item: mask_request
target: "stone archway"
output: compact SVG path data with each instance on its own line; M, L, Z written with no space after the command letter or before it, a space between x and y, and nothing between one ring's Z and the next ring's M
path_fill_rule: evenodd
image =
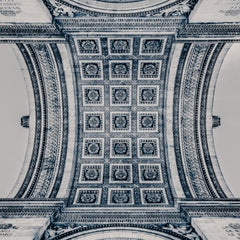
M78 240L134 240L177 240L184 239L188 240L195 236L196 240L198 239L196 234L188 235L182 235L176 232L170 232L172 231L167 232L163 230L161 231L157 231L152 229L148 229L125 226L126 227L113 227L99 228L91 230L82 231L78 228L75 228L73 231L65 229L65 232L55 237L54 238L55 230L48 230L45 234L45 239L50 239L55 240L53 239L71 240L69 239Z
M210 86L223 52L229 42L240 41L239 31L240 26L239 22L224 24L220 21L213 23L189 23L189 14L202 9L193 10L198 0L161 0L111 1L115 8L109 9L100 6L109 6L110 0L95 0L96 6L89 6L85 0L43 0L46 7L42 18L37 19L43 8L34 8L39 13L31 19L31 15L25 15L22 23L17 16L0 23L0 42L16 43L28 67L34 91L35 111L34 143L28 170L15 192L14 198L0 200L3 228L11 228L17 235L17 229L21 229L21 224L26 226L25 218L44 218L39 237L46 228L48 233L54 230L56 234L47 238L53 239L86 237L105 232L105 237L94 235L99 240L111 238L109 233L101 228L115 226L115 239L117 236L116 227L138 227L145 230L129 229L131 233L141 232L140 240L145 239L145 233L160 239L195 239L199 236L186 237L181 224L189 225L196 216L204 217L213 216L222 217L231 216L240 217L240 205L238 199L232 199L227 187L212 158L210 137L212 126ZM12 2L32 3L32 0L13 0ZM11 222L11 217L15 217L16 226ZM126 8L122 11L117 8L121 5ZM200 5L209 0L198 1ZM155 6L148 5L151 1ZM141 10L141 4L146 6Z

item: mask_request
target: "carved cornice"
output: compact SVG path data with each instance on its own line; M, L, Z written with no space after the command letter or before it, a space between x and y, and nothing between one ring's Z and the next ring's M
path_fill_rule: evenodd
M112 209L104 210L106 209L95 210L93 211L89 209L88 210L84 210L73 208L65 208L57 217L56 215L55 221L59 223L63 223L68 222L68 223L89 224L93 224L128 223L136 223L141 224L146 223L151 224L156 223L166 223L170 222L181 223L185 222L185 218L177 211L173 208L172 210L167 211L157 211L157 209L129 209L124 211L123 209L116 210Z
M106 17L93 18L91 17L79 18L81 17L70 18L63 17L59 18L55 18L55 22L60 30L71 33L72 32L120 32L124 31L129 32L158 32L156 33L163 32L171 32L176 33L177 29L182 28L186 21L185 17L168 18L164 18L150 17L146 18L138 17L131 18L117 17L112 18Z
M33 200L13 199L0 199L0 217L4 218L11 217L51 217L52 219L60 212L64 205L64 202L59 199L59 201L55 199L49 200L48 201L42 200L36 200L38 199Z
M25 38L34 37L39 37L37 38L49 36L54 37L60 37L61 35L60 33L54 24L35 24L27 23L25 24L0 24L0 37L3 36L7 39L7 38L12 37L22 37L24 36Z
M239 41L240 37L240 25L239 23L223 24L206 24L202 23L200 24L188 24L184 26L185 27L178 31L178 39L207 39L217 39L221 41L225 41L230 39L233 41Z
M193 205L183 206L181 207L181 211L184 215L186 219L190 220L192 216L193 217L240 217L240 206L239 201L238 203L232 204L223 204L225 203L217 204L205 204Z

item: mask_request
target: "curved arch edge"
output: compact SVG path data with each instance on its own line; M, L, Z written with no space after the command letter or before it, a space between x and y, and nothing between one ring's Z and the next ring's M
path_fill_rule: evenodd
M220 70L221 67L227 53L232 45L232 43L226 43L219 55L214 68L213 71L209 87L209 92L207 101L206 120L206 129L208 142L209 152L211 159L214 171L219 182L219 183L227 197L232 198L235 196L232 193L225 180L218 161L215 147L214 142L212 123L213 110L214 102L214 96L218 77Z
M34 142L36 117L35 114L35 103L33 90L33 86L31 81L31 77L25 61L22 54L16 44L10 44L11 47L16 57L17 58L23 74L27 91L28 98L29 112L29 131L28 142L25 157L24 162L22 166L18 177L15 184L11 190L8 195L9 199L15 197L20 188L23 183L29 167L32 155L33 147Z

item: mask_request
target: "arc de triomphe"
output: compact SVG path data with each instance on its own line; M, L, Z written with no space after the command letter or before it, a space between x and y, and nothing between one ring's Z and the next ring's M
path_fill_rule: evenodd
M240 0L67 0L1 0L0 5L0 42L14 47L22 66L28 77L27 87L32 93L29 98L30 110L29 116L22 119L23 125L29 128L30 135L26 157L21 173L9 198L0 200L0 239L97 239L133 240L158 239L240 239L240 208L239 199L234 198L223 178L217 159L213 142L213 127L218 127L219 119L213 116L213 105L214 91L221 63L232 44L240 40Z

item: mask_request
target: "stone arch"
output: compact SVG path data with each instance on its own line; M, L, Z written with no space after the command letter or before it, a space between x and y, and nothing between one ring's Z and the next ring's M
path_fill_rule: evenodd
M216 79L216 74L223 59L228 46L223 43L214 44L208 43L194 43L192 44L186 43L178 47L179 60L176 73L173 102L168 104L173 107L174 150L180 180L184 193L187 198L199 198L203 199L214 198L225 198L228 196L232 196L221 174L217 168L216 159L212 154L213 150L212 137L212 113L211 108L213 93L213 85ZM178 195L182 194L181 188L178 187ZM173 168L169 170L174 171L173 160L172 163Z
M208 143L209 155L211 157L212 165L215 174L221 186L227 197L231 198L233 195L227 184L224 179L224 176L220 168L214 142L213 135L213 116L214 98L217 82L220 70L222 66L222 64L228 52L232 45L232 43L226 43L222 49L214 66L211 80L209 84L209 90L206 109L206 130Z
M182 235L178 233L159 229L157 230L153 228L140 228L136 226L121 226L123 227L106 226L102 229L99 225L96 229L92 228L84 231L80 228L75 228L74 230L66 232L55 237L51 237L51 232L46 232L45 237L47 239L49 238L53 240L58 239L67 240L71 239L78 240L78 239L85 240L151 240L177 240L184 239L186 240L191 239L186 236Z
M24 44L18 43L16 47L20 58L27 66L24 71L28 72L29 76L29 83L33 91L31 100L32 108L32 119L31 130L32 136L28 151L26 163L25 163L18 182L10 194L16 198L52 198L56 196L59 190L63 176L68 146L68 134L68 97L65 74L67 76L69 85L72 85L72 79L69 75L70 68L65 71L63 64L63 58L65 63L69 60L66 55L62 58L61 54L59 48L63 53L65 46L61 43L58 48L57 44L51 43Z
M35 111L36 111L35 107L36 107L34 98L35 98L34 94L33 85L31 79L31 74L29 71L26 63L23 56L20 51L16 44L9 44L10 47L13 51L19 63L25 82L26 89L27 91L29 114L29 130L27 147L23 164L23 165L19 167L21 168L20 173L15 184L11 190L8 196L9 197L14 197L19 189L28 170L31 159L32 151L34 143L35 128L36 118Z

